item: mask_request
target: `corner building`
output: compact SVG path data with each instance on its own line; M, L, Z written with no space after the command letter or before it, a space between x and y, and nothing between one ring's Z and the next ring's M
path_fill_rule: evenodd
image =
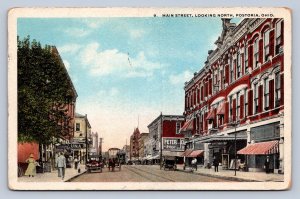
M284 145L284 63L284 19L272 18L245 18L238 24L231 23L229 19L222 19L223 31L215 42L217 49L208 51L208 56L204 66L200 71L196 72L191 80L185 83L185 108L184 115L186 120L181 132L185 135L186 141L185 150L192 149L196 146L201 146L204 150L204 166L209 167L214 157L218 158L224 169L234 169L234 162L236 156L238 167L243 164L250 171L263 171L266 158L270 157L270 168L273 173L284 173L283 163L284 159L283 153Z

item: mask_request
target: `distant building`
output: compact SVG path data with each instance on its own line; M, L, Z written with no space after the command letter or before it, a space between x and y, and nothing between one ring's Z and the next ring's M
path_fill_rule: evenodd
M129 162L127 161L130 160L130 145L124 145L122 149L125 154L125 163Z
M130 160L135 160L139 159L139 144L140 132L138 128L135 128L133 133L130 138Z
M146 146L145 144L149 138L149 133L142 133L140 134L139 143L139 159L141 160L145 159L146 155L145 150Z
M92 144L90 145L89 146L89 154L92 155L98 155L99 153L99 142L98 133L96 132L94 133L93 131L91 135Z
M155 120L148 125L149 133L149 139L152 146L152 159L156 162L160 161L160 156L171 156L180 158L182 153L184 150L184 135L180 133L180 129L184 122L184 117L181 115L159 115ZM162 153L160 152L162 148Z
M82 115L78 113L76 113L75 116L75 130L74 137L72 143L73 145L78 144L80 145L75 149L74 147L73 151L74 156L85 162L86 160L86 154L88 153L86 150L86 142L88 145L88 148L90 148L89 146L92 146L92 139L91 126L86 115Z

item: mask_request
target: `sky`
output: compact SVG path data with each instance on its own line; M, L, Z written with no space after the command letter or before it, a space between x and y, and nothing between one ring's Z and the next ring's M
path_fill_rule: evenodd
M93 132L97 132L103 139L103 150L113 147L122 148L126 143L130 144L130 136L133 132L134 128L138 127L141 132L149 132L147 127L160 113L165 114L183 115L184 109L184 82L190 80L195 72L200 70L203 66L208 54L208 50L217 48L214 43L222 32L222 22L220 18L151 18L143 17L133 18L19 18L17 27L18 34L21 39L29 35L31 39L35 39L43 45L56 45L78 94L76 105L76 112L84 115L87 114ZM235 23L241 19L233 19Z

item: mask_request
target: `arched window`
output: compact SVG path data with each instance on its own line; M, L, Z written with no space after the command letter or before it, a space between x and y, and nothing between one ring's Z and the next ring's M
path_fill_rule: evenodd
M256 68L258 66L259 60L259 38L257 37L254 42L253 45L254 50L253 53L253 63L254 67L252 68Z
M264 34L264 61L267 61L270 54L270 29L269 29L265 31Z
M269 108L269 80L267 76L264 80L264 106L265 110L268 110Z
M275 54L279 54L279 50L282 43L282 21L278 21L275 26L276 41L274 42L276 43L275 46L276 44L275 49Z

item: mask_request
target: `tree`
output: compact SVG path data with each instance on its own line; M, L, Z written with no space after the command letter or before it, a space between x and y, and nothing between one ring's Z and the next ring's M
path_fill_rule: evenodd
M71 89L69 77L60 58L51 53L51 47L49 46L42 47L40 43L34 40L31 43L29 36L21 41L18 36L17 66L18 78L18 140L22 142L24 141L28 142L35 141L42 144L47 144L51 143L53 137L57 137L64 136L64 133L67 133L66 129L62 129L63 125L68 119L66 113L60 107L70 102L74 96Z

